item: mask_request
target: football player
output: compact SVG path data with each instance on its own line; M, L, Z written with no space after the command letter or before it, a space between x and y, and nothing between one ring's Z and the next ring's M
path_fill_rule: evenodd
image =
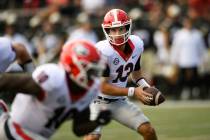
M0 37L0 72L11 71L12 71L15 69L11 67L8 69L8 68L15 60L17 61L17 65L12 65L15 66L18 68L18 69L26 71L31 72L34 70L34 65L31 57L27 51L24 45L19 43L15 43L11 42L11 40L5 37Z
M104 76L102 83L101 91L102 91L92 104L90 105L93 117L97 116L97 111L104 107L111 110L112 114L112 118L122 124L136 131L143 136L144 140L157 140L156 133L149 120L144 114L140 108L133 103L129 101L127 97L135 97L148 106L152 98L152 95L142 90L151 86L141 76L141 69L140 64L141 54L143 53L144 47L143 41L137 36L131 35L132 20L130 19L125 11L118 9L112 9L105 15L104 20L102 24L103 31L105 35L106 40L101 41L96 44L97 48L107 57L108 61L108 67L105 72L103 76ZM83 139L87 140L99 140L101 135L101 126L95 130L95 131L88 135ZM135 88L133 87L126 88L128 77L131 74L133 81L139 86Z
M27 51L24 45L19 43L14 43L9 39L5 37L0 37L0 73L4 72L8 72L21 71L31 72L33 71L35 67L34 65L31 57ZM2 100L0 100L0 109L1 113L0 114L3 112L7 112L9 110L4 108L8 108L4 101Z
M42 65L36 68L32 75L25 73L6 73L0 74L0 91L13 91L24 93L12 102L10 116L6 113L2 114L0 121L0 140L30 140L49 139L64 121L71 118L73 119L73 130L76 135L81 136L94 130L98 125L102 125L108 123L110 119L109 117L110 113L109 111L102 111L98 117L91 121L89 120L90 116L89 105L93 98L96 97L100 89L100 82L99 77L101 74L106 62L97 50L94 45L87 41L83 40L75 40L64 45L60 57L59 64L53 64L51 63Z

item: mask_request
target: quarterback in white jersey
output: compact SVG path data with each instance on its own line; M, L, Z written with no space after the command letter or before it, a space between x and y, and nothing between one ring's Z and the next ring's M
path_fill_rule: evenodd
M128 44L129 46L128 51L132 52L127 55L128 54L121 53L121 52L117 47L110 45L109 41L107 40L101 41L96 44L96 46L103 54L103 55L107 57L108 61L108 65L105 75L104 73L104 77L109 77L108 82L109 83L115 86L120 87L126 87L128 79L129 74L134 71L136 71L140 69L140 58L144 48L143 47L143 41L138 37L134 35L130 35L128 39ZM125 98L122 96L118 96L114 95L114 96L101 93L100 96L114 99Z
M4 113L1 117L0 122L0 139L5 140L30 140L49 139L63 122L69 118L73 118L73 130L76 135L80 136L88 133L95 129L98 125L102 125L108 123L110 119L109 117L110 113L109 111L102 111L96 119L92 121L89 120L89 104L97 95L100 89L100 82L99 78L105 66L105 61L97 50L94 45L87 41L83 40L75 40L64 45L61 55L59 64L45 64L38 67L35 70L31 75L25 73L19 74L11 74L5 73L0 75L0 91L8 91L23 92L19 98L16 98L12 104L12 108L9 117L4 117Z
M93 113L92 117L94 118L98 111L99 110L104 107L110 110L112 114L112 118L122 124L136 131L144 137L144 140L157 140L157 137L155 131L151 125L148 118L144 114L139 107L137 107L134 103L130 102L126 96L131 97L132 95L148 106L151 99L152 99L152 95L143 90L150 86L141 76L140 61L141 55L144 49L143 45L143 41L138 37L134 35L130 35L131 31L131 27L132 21L123 10L117 9L112 9L105 15L104 20L102 26L104 33L106 37L106 40L101 41L96 44L97 48L107 57L108 61L108 66L103 76L104 76L101 89L102 93L98 96L90 106ZM101 135L101 126L94 131L88 135L83 139L87 140L99 140ZM126 85L127 85L128 77L131 73L132 80L139 86L135 88L131 87L127 88Z
M12 43L11 40L5 37L0 37L0 72L10 71L14 69L15 68L10 67L8 71L8 67L16 60L18 65L12 65L18 67L18 69L27 71L32 72L34 70L34 66L32 62L32 58L31 57L27 51L24 45L17 43Z

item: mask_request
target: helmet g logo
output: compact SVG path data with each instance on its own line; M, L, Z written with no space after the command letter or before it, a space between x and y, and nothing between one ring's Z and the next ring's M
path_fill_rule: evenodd
M87 49L81 45L78 46L74 48L75 53L79 56L87 56L89 53L88 49Z

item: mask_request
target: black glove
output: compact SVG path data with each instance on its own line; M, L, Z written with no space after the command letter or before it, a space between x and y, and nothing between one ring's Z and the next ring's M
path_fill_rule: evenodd
M105 125L109 123L111 119L111 112L107 110L103 111L100 112L96 120L92 121L90 119L90 110L88 106L86 109L81 112L75 111L73 117L73 132L78 136L83 136L91 132L96 128L101 125Z
M96 120L96 122L100 125L104 125L108 124L111 120L111 112L108 110L104 110L106 111L101 111L98 116Z

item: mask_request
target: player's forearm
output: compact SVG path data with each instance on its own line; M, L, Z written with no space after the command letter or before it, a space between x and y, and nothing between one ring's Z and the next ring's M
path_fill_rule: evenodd
M124 88L115 86L105 82L103 83L102 84L101 89L102 93L107 94L105 95L120 96L127 96L128 94L128 88Z
M22 64L21 65L27 62L32 60L32 59L28 52L26 48L23 44L18 43L14 43L13 46L14 51L15 49L16 55L16 59L18 62L18 64Z
M31 57L23 44L20 44L16 43L14 44L13 45L13 49L15 49L16 54L16 58L17 62L22 68L24 71L31 72L35 69L35 64L34 66L33 61Z
M31 75L23 73L4 73L0 74L0 91L9 91L17 93L20 92L28 94L37 95L42 91L40 87L35 83L31 76Z
M142 77L140 69L139 71L136 71L132 72L132 73L131 77L133 82L138 86L139 86L144 89L144 88L149 87L150 87L150 85L144 77Z

